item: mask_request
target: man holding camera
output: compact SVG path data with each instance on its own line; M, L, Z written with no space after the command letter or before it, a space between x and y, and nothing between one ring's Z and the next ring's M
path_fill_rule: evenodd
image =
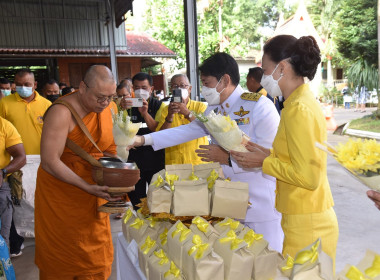
M140 106L138 107L132 107L131 114L131 122L136 123L141 122L142 124L137 134L138 135L144 135L156 131L159 122L155 118L160 116L162 109L166 106L162 102L152 97L153 88L153 79L149 74L140 72L135 75L132 79L132 81L135 97L141 100L142 98L142 104L138 102L132 105L131 100L123 99L120 104L123 109L125 109L131 106ZM136 205L140 203L140 199L146 197L146 189L154 174L165 168L165 153L163 149L155 152L151 146L143 146L129 151L129 160L134 161L140 170L140 179L135 186L135 190L127 194L128 195L135 209L137 209Z
M207 105L201 102L192 100L190 98L191 86L188 77L183 74L176 74L171 79L171 89L173 93L173 98L169 105L164 108L158 118L159 123L156 130L162 130L188 124L193 121L195 117L192 112L198 113L202 113L206 110ZM201 145L208 145L207 137L202 137L176 146L165 148L165 165L178 164L199 164L204 163L195 151Z

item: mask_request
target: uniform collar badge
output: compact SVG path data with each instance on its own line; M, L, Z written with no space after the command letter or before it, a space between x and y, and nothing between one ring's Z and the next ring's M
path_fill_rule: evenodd
M244 106L241 106L239 111L233 113L236 115L242 117L248 114L250 111L245 111L243 107Z

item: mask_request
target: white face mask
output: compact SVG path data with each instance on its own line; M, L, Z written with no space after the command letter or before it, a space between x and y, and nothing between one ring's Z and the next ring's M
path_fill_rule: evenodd
M206 101L209 105L219 105L220 103L220 95L225 89L225 88L220 92L217 91L216 88L220 82L222 80L220 79L217 84L214 88L209 88L205 86L202 86L202 94Z
M30 97L33 93L33 87L17 86L16 85L16 90L19 95L23 98L25 98Z
M1 93L5 96L7 96L11 94L11 90L1 89Z
M146 100L150 97L150 92L146 90L142 89L138 89L134 91L136 99L137 98L142 98Z
M181 87L181 90L182 100L186 100L188 98L189 94L188 90L186 89L182 89Z
M271 75L263 75L260 83L263 88L268 92L271 97L282 96L282 92L278 84L278 83L281 79L283 77L283 73L280 74L280 78L278 80L274 80L273 75L277 68L279 64L277 64Z

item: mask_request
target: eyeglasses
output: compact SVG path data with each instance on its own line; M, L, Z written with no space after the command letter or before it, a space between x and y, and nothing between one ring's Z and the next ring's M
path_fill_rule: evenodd
M171 84L171 88L174 89L179 89L177 88L186 89L189 87L190 87L190 85L182 84L179 85L175 84Z
M106 100L108 104L109 103L114 99L115 95L111 95L113 96L105 97L95 97L97 98L97 102L100 103L104 103ZM87 88L91 89L87 84L85 81L83 81Z

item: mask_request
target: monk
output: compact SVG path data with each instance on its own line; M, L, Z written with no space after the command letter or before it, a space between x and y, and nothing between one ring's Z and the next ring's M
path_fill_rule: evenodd
M91 165L65 146L67 137L97 159L105 155L116 155L116 147L113 139L111 110L109 105L116 92L116 84L111 72L106 66L94 65L87 72L77 91L65 96L60 99L71 105L83 121L102 153L100 153L80 129L68 108L61 104L54 104L45 115L41 143L41 164L38 170L35 198L35 261L40 271L40 280L50 279L61 280L108 279L111 273L111 267L113 260L113 249L109 218L109 214L98 212L96 208L107 201L114 201L120 198L111 198L107 191L109 187L96 185L91 176Z

